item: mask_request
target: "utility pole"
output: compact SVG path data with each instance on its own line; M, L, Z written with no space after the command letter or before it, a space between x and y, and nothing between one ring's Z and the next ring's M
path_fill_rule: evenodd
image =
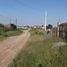
M11 17L9 22L10 22L11 25Z
M59 38L59 30L60 18L59 21L57 23L57 35Z
M17 25L17 17L16 19L16 27Z
M45 26L44 24L45 28L45 32L46 31L46 27L47 21L47 12L45 10Z

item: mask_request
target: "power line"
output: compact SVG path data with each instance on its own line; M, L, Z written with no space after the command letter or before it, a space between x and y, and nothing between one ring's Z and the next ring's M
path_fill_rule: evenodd
M9 21L8 22L10 25L13 21L13 24L15 22L14 19L10 18L12 17L5 16L1 14L0 13L0 18L2 18L2 21L5 22L7 21L4 21L5 19ZM17 20L16 18L16 22L17 24Z

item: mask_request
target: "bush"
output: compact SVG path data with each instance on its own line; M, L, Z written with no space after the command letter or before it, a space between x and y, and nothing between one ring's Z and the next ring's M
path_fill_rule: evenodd
M18 29L17 28L17 26L13 24L10 24L12 30Z
M36 29L32 29L31 32L33 34L39 35L43 35L44 34L42 30Z
M0 27L4 27L4 25L2 24L0 24Z

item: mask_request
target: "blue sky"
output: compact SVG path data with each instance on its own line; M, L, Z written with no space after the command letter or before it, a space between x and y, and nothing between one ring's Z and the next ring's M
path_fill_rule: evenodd
M10 19L11 17L11 22L14 23L15 23L16 17L17 19L18 25L34 25L39 24L37 25L44 24L45 18L44 20L45 12L46 10L48 14L48 22L47 23L49 24L56 25L56 24L59 20L60 19L62 21L67 21L67 0L0 0L0 23L10 23Z

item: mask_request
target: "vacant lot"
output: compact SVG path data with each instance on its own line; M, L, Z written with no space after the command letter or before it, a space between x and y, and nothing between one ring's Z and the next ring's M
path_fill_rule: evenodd
M45 35L42 35L44 34L39 31L38 32L37 34L37 30L33 30L32 32L31 30L31 36L28 42L26 47L23 49L21 51L18 55L13 61L12 63L7 66L10 67L67 67L67 45L63 46L64 47L60 46L62 47L52 48L52 46L53 46L55 42L62 41L64 40L54 37L50 37L46 38Z

